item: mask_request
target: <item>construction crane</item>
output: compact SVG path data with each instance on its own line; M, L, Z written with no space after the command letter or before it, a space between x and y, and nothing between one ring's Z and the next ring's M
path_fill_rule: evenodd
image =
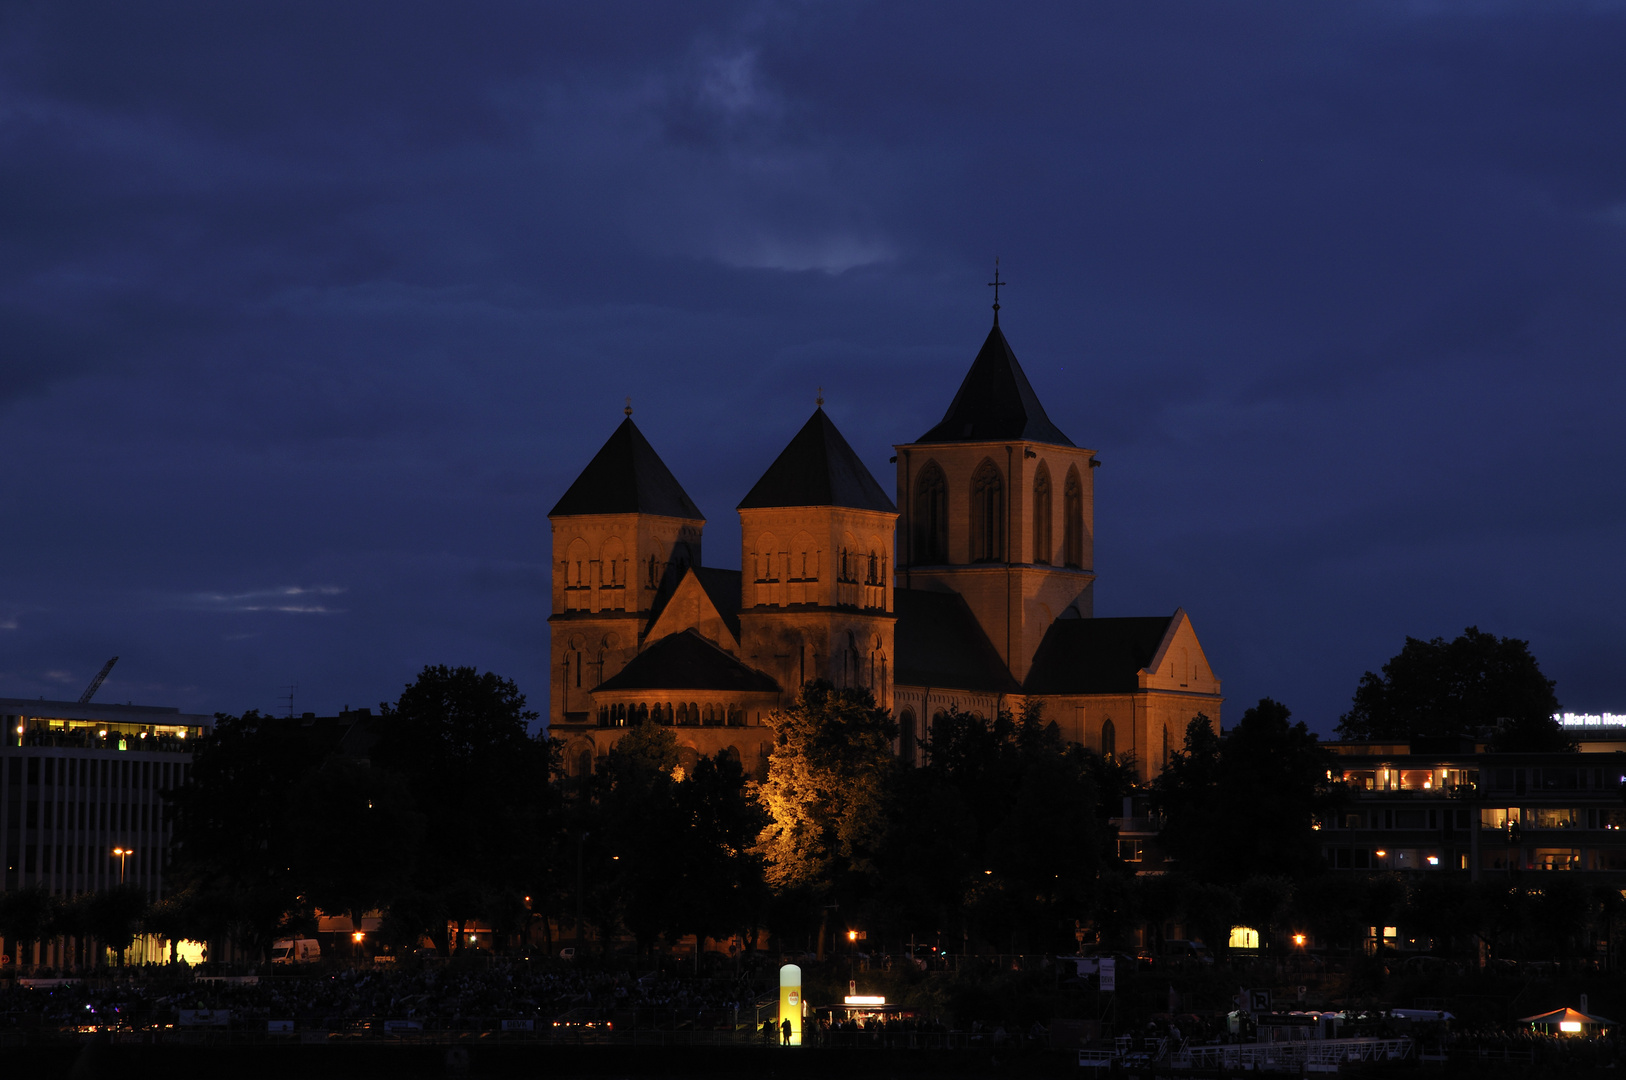
M82 704L90 702L118 660L119 656L114 656L104 665L79 698L78 703Z

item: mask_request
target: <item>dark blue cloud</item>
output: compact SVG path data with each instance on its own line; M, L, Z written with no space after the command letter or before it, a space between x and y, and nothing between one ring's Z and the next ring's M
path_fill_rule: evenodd
M825 392L832 416L886 484L890 449L936 422L986 331L990 258L1004 256L1006 330L1057 424L1106 460L1098 478L1098 609L1105 615L1190 610L1235 706L1271 694L1326 731L1359 678L1413 635L1453 634L1469 624L1530 639L1569 706L1620 708L1622 484L1626 151L1614 136L1626 90L1626 10L1609 5L1022 7L747 4L487 5L474 12L385 5L11 6L0 19L0 431L0 694L74 694L109 654L122 655L104 694L209 709L270 708L290 681L301 709L391 698L422 663L474 663L512 675L537 700L546 688L547 510L634 399L638 421L708 515L707 562L738 559L733 506Z

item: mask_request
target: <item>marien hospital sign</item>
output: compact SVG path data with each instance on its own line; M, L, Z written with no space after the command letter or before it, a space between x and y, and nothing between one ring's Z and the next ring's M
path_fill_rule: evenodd
M1564 712L1553 714L1553 719L1565 728L1618 727L1626 727L1626 714L1605 712L1600 714L1589 714Z

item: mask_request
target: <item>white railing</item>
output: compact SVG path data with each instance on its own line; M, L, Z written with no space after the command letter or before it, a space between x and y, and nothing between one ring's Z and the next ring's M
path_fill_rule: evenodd
M1170 1063L1172 1067L1210 1070L1335 1071L1345 1063L1393 1061L1409 1057L1413 1045L1410 1038L1353 1038L1269 1044L1264 1043L1188 1046L1176 1052Z

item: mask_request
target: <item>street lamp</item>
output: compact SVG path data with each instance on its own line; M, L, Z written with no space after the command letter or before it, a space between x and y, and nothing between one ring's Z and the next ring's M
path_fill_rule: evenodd
M120 885L125 884L126 859L133 853L133 849L127 849L123 847L115 847L111 852L120 858Z

